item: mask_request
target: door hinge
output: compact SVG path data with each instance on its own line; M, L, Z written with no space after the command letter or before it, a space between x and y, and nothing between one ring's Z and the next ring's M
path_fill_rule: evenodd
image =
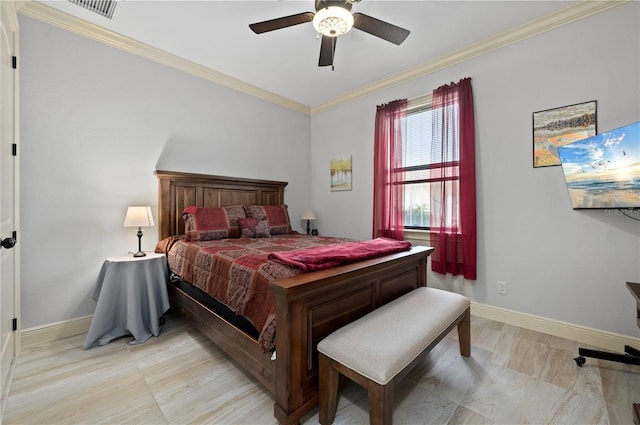
M17 69L17 58L16 56L12 56L12 67L13 69Z
M12 329L13 331L17 331L18 325L18 320L15 316L12 320Z
M13 143L12 146L12 154L13 156L17 156L17 144Z

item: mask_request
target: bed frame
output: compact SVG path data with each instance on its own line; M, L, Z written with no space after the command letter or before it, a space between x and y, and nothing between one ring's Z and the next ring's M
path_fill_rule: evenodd
M426 285L427 258L434 248L412 247L410 251L390 255L274 281L270 285L276 299L276 360L271 360L271 353L263 353L254 339L196 300L172 285L168 285L171 305L195 324L197 328L275 395L274 415L281 424L298 424L303 415L318 405L318 364L317 343L331 332L415 288ZM182 210L188 206L214 207L241 204L283 205L286 182L216 176L178 172L156 171L159 183L158 218L159 240L184 233Z

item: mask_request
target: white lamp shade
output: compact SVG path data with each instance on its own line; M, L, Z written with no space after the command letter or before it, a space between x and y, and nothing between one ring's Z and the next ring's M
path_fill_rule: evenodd
M313 24L317 32L329 37L335 37L346 33L353 27L354 21L353 15L349 11L342 7L338 6L330 6L318 10L313 19Z
M150 206L129 206L126 215L124 223L124 227L147 227L154 226L154 222Z
M301 218L301 220L316 220L316 218L313 212L310 208L306 208L305 210L304 208Z

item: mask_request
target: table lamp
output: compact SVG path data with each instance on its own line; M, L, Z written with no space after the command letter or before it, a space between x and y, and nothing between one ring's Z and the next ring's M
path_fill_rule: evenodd
M154 226L154 222L150 206L129 206L126 215L124 223L124 227L138 227L137 238L138 236L138 252L132 255L135 257L142 257L147 255L141 250L141 239L143 234L141 228L142 227L147 227Z
M307 220L307 223L306 232L309 236L310 232L310 220L316 220L316 218L313 212L310 208L306 208L305 210L304 208L301 218L301 220Z

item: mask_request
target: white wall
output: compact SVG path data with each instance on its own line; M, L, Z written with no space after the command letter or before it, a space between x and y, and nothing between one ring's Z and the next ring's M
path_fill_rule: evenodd
M302 230L297 218L310 203L309 164L310 121L308 116L262 101L20 15L21 139L19 149L21 168L21 228L19 239L22 254L21 275L21 323L23 329L93 314L95 306L91 294L99 270L105 258L137 250L136 229L122 228L127 205L151 205L157 219L157 180L153 172L157 169L289 181L285 196L295 228ZM157 228L147 228L142 240L144 250L153 250L157 241Z
M429 274L430 285L452 289L465 294L477 302L626 335L638 336L635 318L635 303L625 286L625 281L640 281L640 223L605 210L572 211L561 167L532 168L532 112L593 100L597 100L598 132L605 131L640 120L640 3L632 2L390 89L312 116L312 203L320 233L367 239L371 234L373 136L376 105L400 98L413 98L429 93L437 86L471 76L475 99L476 123L478 251L478 280L471 282ZM329 160L353 154L353 190L348 192L329 192ZM508 295L497 295L497 280L507 281Z

